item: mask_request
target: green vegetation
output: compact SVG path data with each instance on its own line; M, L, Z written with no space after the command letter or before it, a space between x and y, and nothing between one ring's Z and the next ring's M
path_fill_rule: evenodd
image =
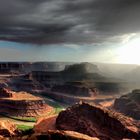
M33 126L21 125L17 125L17 128L20 133L20 134L24 136L24 135L28 135L33 133Z
M49 113L48 115L51 116L49 115L54 115L60 113L64 108L64 107L60 105L57 101L51 101L52 99L47 97L48 100L46 100L48 105L52 106L55 110L55 111Z
M55 108L55 114L59 114L64 108L60 107L56 107L58 108Z
M0 115L1 115L8 118L20 121L31 122L36 122L37 120L37 118L33 117L19 117L7 115L8 114L1 113Z
M62 106L55 102L54 102L50 104L52 105L51 106L55 108L55 112L54 110L53 114L50 115L52 115L59 114L64 108Z
M17 127L17 129L23 132L28 131L33 129L33 126L21 125L18 124Z
M36 122L38 120L34 117L19 117L11 116L10 118L21 121L32 122Z

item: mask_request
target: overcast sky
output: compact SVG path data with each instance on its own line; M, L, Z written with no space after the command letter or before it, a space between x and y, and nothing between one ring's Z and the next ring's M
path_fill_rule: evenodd
M140 11L140 0L0 0L0 61L68 61L81 61L118 62L118 52L116 52L117 47L122 47L125 43L134 38L139 37L140 27L140 19L139 15Z

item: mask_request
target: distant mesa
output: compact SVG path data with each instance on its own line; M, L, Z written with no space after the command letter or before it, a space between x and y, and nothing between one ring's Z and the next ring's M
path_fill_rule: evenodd
M80 82L83 82L85 84L84 87L87 86L86 88L90 86L90 88L91 88L95 87L101 91L100 93L114 94L119 93L122 89L121 85L120 84L117 80L113 78L109 78L102 76L102 75L100 71L96 65L89 63L82 63L78 64L75 64L66 66L65 69L59 72L37 71L33 71L30 73L30 77L33 81L37 81L39 82L46 87L52 89L52 90L56 89L56 86L69 86L70 84L74 87L72 82L76 82L81 84ZM82 88L82 85L79 85L78 84L74 86L76 87L81 86ZM69 85L65 85L68 83L69 81ZM60 89L60 87L57 88ZM75 93L74 91L73 94Z
M115 109L120 112L125 114L126 115L127 115L135 119L140 120L140 89L136 89L135 91L134 89L131 93L121 96L120 98L116 99L114 105L114 109Z
M45 103L45 102L42 98L34 96L26 92L14 92L8 89L4 88L0 88L0 104L1 108L0 109L0 113L4 115L11 116L29 117L34 117L49 113L49 112L53 110L53 108Z
M21 73L28 73L32 71L51 71L55 72L56 71L60 71L64 70L65 66L65 65L69 65L74 63L60 62L0 62L0 72L1 74L10 73L16 73L14 74L18 73L16 74Z
M13 76L9 78L8 83L7 81L8 87L9 85L11 89L15 91L25 91L30 93L34 93L34 91L39 90L43 90L43 85L39 82L33 79L31 79L29 74L23 74L21 75Z
M99 69L98 69L97 65L96 65L89 63L86 62L86 63L75 64L71 65L65 67L64 71L61 72L63 76L63 80L64 79L68 81L83 80L94 80L92 81L99 79L97 80L104 79L106 78L102 76Z
M66 66L64 70L57 72L50 71L52 72L44 71L32 71L30 74L30 76L31 78L41 82L42 83L49 86L57 84L62 84L66 82L72 81L83 80L90 79L88 80L100 79L104 79L104 77L99 74L99 70L98 70L97 66L89 63L81 63L79 64L75 64Z
M31 64L31 66L30 70L35 71L46 71L51 72L49 71L56 72L64 70L65 66L65 65L69 65L72 63L66 62L35 62Z
M84 63L69 65L67 65L64 70L64 72L69 73L73 73L73 74L77 73L78 74L91 73L95 73L99 72L99 70L97 66L98 65L96 65L90 63L86 62Z
M22 68L23 64L22 63L14 62L0 62L0 73L9 73L13 71L15 72L19 72Z

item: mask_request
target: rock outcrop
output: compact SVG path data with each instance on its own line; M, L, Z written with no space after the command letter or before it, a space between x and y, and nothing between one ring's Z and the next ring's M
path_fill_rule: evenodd
M83 134L71 131L47 131L49 132L45 133L34 134L30 136L20 137L19 138L17 137L9 139L10 140L100 140L97 138L93 138Z
M138 127L135 123L133 119L126 117L118 113L99 107L87 104L88 103L80 103L68 108L60 113L56 120L56 128L60 130L69 130L78 132L89 135L89 136L101 138L99 139L104 140L109 140L107 139L116 140L120 140L124 138L129 138L140 139L140 131Z
M0 93L0 95L2 94L0 97L0 104L1 108L0 109L0 113L8 116L12 116L27 117L34 117L39 116L44 114L44 115L48 113L53 110L53 108L45 103L45 102L42 98L34 96L26 92L14 92L7 89L3 89L4 92ZM4 94L6 95L4 99L3 95ZM10 95L10 97L7 97L7 95Z
M0 121L0 136L6 137L10 137L16 135L16 131L17 131L16 125L11 122L7 120L8 121L4 120L6 121L2 120L4 121ZM0 139L1 139L1 138L0 137Z
M43 132L44 133L48 131L49 130L56 130L55 124L56 122L57 115L52 116L47 118L42 118L38 119L37 123L34 125L34 132L37 133L42 133Z
M114 109L115 109L120 112L125 114L126 115L127 115L137 120L140 120L140 90L133 90L132 93L130 93L126 95L121 96L120 98L116 99L114 105Z

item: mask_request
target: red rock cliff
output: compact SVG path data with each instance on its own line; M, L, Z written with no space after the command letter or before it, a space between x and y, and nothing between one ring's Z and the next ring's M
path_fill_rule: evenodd
M12 116L30 117L34 117L43 115L48 113L54 109L51 106L47 105L43 99L43 98L38 97L34 96L33 95L26 92L14 92L4 88L0 94L5 95L5 96L0 97L0 113L5 115Z
M131 138L140 139L140 131L133 120L118 113L113 112L108 110L106 110L100 107L94 106L84 103L80 104L77 104L71 107L60 113L57 119L56 120L56 125L57 129L64 130L70 130L75 131L86 134L93 137L97 137L101 139L102 140L109 140L107 139L116 140L120 140L124 138Z

